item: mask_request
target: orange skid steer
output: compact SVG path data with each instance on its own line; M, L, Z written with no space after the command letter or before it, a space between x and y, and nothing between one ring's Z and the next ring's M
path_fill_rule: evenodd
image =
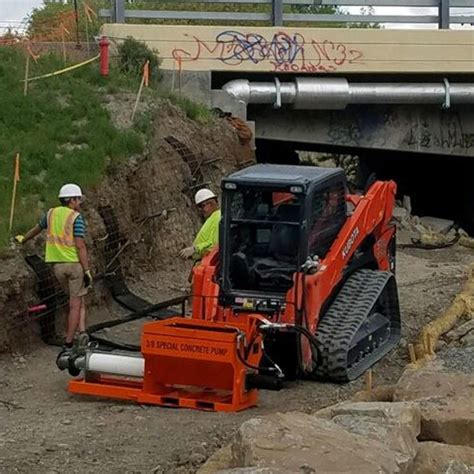
M121 351L103 352L91 346L83 353L58 359L58 366L83 377L69 381L69 390L74 393L131 400L141 403L219 411L237 411L256 405L258 388L281 389L283 381L301 378L346 382L357 378L395 346L400 339L400 317L395 274L395 227L391 222L396 189L396 183L376 181L362 195L348 194L344 172L340 169L262 164L236 172L222 181L222 214L219 249L207 255L194 271L193 283L192 318L174 317L144 324L141 339L141 352L135 355Z

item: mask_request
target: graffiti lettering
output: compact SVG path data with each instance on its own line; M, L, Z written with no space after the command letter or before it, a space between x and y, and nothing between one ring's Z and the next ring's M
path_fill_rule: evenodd
M176 48L172 51L172 56L176 61L183 62L212 59L216 59L229 66L238 66L244 63L258 64L266 61L275 72L333 72L346 65L358 63L364 55L361 51L349 48L347 45L326 40L321 41L313 39L308 41L299 33L290 34L282 31L275 34L269 39L257 33L242 33L238 31L230 30L219 33L212 42L204 41L195 36L192 37L194 45L193 51Z
M449 111L440 112L438 124L433 124L423 120L416 126L412 127L408 133L406 140L407 145L412 146L418 146L422 148L427 149L434 147L450 150L458 148L468 150L474 147L474 133L466 133L463 128L463 123L458 113Z

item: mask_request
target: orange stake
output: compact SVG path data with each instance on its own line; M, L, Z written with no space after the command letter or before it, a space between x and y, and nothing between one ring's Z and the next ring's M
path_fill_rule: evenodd
M150 86L149 85L150 70L149 65L150 61L148 60L147 60L144 66L143 74L144 76L144 86L146 87Z

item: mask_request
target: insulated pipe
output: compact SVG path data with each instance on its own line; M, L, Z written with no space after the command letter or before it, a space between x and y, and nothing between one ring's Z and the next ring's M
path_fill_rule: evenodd
M140 356L120 353L106 353L94 351L88 351L85 357L82 357L75 360L75 366L79 369L89 372L104 373L104 374L133 377L143 378L144 374L144 358Z
M222 89L238 100L242 101L246 104L273 104L277 107L281 104L290 104L296 109L337 109L341 110L352 104L436 104L449 108L451 104L474 104L474 83L459 83L451 84L446 78L444 82L436 83L349 83L345 78L328 78L296 77L293 82L280 82L277 78L274 83L270 82L250 82L245 79L234 80L225 84Z

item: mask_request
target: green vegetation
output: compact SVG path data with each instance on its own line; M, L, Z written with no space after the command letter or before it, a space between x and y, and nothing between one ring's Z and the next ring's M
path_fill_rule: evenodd
M216 117L216 115L214 111L203 105L195 102L179 94L163 90L159 90L158 93L160 97L167 99L173 104L181 108L185 112L186 117L203 125L212 123Z
M120 70L123 72L133 74L139 77L142 75L144 63L149 60L150 74L152 78L159 79L160 75L159 67L161 62L158 56L159 52L157 51L153 51L142 42L136 40L131 37L127 37L118 47L118 59Z
M99 74L97 62L66 74L30 83L27 97L23 96L23 85L21 81L24 75L25 59L23 51L10 47L2 47L0 52L0 187L2 191L0 199L0 248L8 242L8 221L12 187L14 156L19 152L21 157L20 180L18 184L16 209L13 233L22 232L34 225L42 210L56 203L59 186L67 182L75 182L87 188L100 180L107 166L115 164L126 157L141 152L143 147L143 139L139 130L119 131L113 126L109 115L101 103L101 93L114 89L136 90L136 80L113 70L109 79L104 79ZM57 56L43 54L37 63L30 61L30 77L61 69L64 65Z

